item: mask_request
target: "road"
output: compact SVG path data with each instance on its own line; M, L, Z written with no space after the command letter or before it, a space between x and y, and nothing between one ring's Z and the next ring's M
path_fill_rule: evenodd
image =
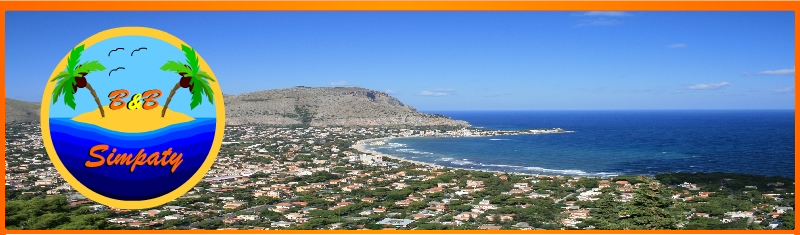
M556 204L560 202L573 195L577 193L580 193L584 191L584 189L579 189L577 190L576 191L576 192L571 193L564 197L560 199L554 200L554 201Z

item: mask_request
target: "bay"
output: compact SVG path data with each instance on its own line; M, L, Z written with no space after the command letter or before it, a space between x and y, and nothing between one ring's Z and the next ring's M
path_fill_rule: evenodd
M368 147L383 153L403 158L457 168L554 175L586 175L593 176L626 174L649 175L667 172L720 172L753 174L794 178L794 110L653 110L627 111L425 111L467 121L474 126L486 129L521 130L544 128L563 128L574 133L483 137L448 137L444 138L424 137L398 138L391 139L388 145Z

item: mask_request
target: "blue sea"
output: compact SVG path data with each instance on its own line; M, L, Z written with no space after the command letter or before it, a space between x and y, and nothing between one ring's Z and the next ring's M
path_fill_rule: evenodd
M119 200L144 200L156 198L177 189L196 173L207 157L214 139L216 127L216 118L196 119L189 122L177 124L153 131L140 133L126 133L113 131L94 125L77 122L62 118L50 118L50 129L52 141L58 156L69 172L85 186L97 193L107 197ZM183 162L177 167L175 173L171 172L171 165L163 166L152 166L144 165L135 167L134 171L130 172L130 166L118 165L110 166L104 165L94 168L89 168L84 165L87 161L95 162L99 160L88 155L89 151L94 145L107 144L110 148L103 152L96 152L106 158L114 147L117 154L128 153L136 155L143 148L148 156L155 152L162 152L170 148L175 152L182 153Z
M385 146L367 146L383 153L403 158L457 168L539 174L600 176L625 174L648 175L669 172L720 172L753 174L794 178L794 129L795 115L794 110L660 110L656 111L428 111L468 122L474 126L486 129L521 130L544 128L563 128L574 133L481 137L450 137L438 138L428 137L394 138Z

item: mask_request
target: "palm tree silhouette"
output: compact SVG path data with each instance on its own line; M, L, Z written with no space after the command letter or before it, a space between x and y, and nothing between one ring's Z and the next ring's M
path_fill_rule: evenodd
M61 72L49 81L52 82L56 82L56 86L52 93L52 101L54 105L60 96L64 95L64 103L74 110L76 106L74 94L78 91L79 88L87 88L95 100L100 111L101 116L104 117L104 110L95 91L87 81L85 76L92 72L105 70L105 67L96 60L79 64L81 54L85 48L83 44L72 49L68 58L68 63L65 71Z
M182 44L182 50L185 54L186 58L186 64L176 61L167 61L161 68L161 70L166 71L175 72L181 76L181 78L171 91L163 107L161 116L164 117L172 98L179 88L189 88L190 93L192 94L190 106L193 109L202 103L203 96L207 97L209 102L213 104L213 92L208 81L216 82L210 75L203 71L200 71L196 51L192 48ZM193 89L195 85L199 86L198 90Z

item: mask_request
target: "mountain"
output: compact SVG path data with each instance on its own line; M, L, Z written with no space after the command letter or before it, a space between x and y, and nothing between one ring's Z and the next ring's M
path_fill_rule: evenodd
M420 113L414 108L405 104L383 92L354 87L299 87L261 91L231 96L225 96L227 123L232 125L249 124L291 125L333 126L469 126L468 122L455 120L441 115Z
M259 124L282 126L297 125L324 126L440 126L463 127L470 126L466 121L453 120L441 115L420 113L414 108L405 104L383 92L353 87L295 87L283 89L268 90L234 95L224 95L226 110L226 121L228 125ZM6 98L6 123L12 122L39 121L39 103L23 101Z
M5 102L5 107L6 123L17 122L39 122L40 106L40 102L31 102L12 99L6 97Z

